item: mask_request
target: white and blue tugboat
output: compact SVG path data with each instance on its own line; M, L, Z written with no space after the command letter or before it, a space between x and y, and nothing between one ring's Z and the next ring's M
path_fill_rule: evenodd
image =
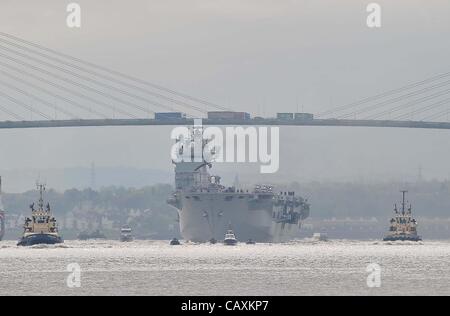
M412 209L411 204L407 209L406 206L405 196L408 191L401 191L403 197L401 210L397 210L397 205L395 205L394 210L394 217L390 221L390 228L388 233L383 239L383 241L422 241L421 237L417 233L417 221L413 218L411 213Z
M122 242L132 242L134 239L132 232L132 230L130 226L126 225L121 227L120 240Z
M32 215L31 218L25 218L24 231L22 238L18 241L18 246L30 246L38 244L54 244L63 243L63 239L60 237L57 226L56 220L52 215L49 202L44 208L43 192L45 191L45 184L36 184L40 194L40 196L37 207L35 209L35 203L30 205Z

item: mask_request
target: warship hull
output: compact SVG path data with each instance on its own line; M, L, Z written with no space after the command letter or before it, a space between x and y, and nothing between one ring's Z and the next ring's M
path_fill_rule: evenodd
M56 244L63 243L63 241L61 237L60 236L56 236L51 234L40 233L38 234L32 234L22 237L19 241L17 245L20 246L31 246L39 244Z
M181 205L178 209L180 229L180 233L185 240L189 240L195 242L206 242L212 239L222 241L226 232L231 224L238 240L243 241L251 239L257 242L268 242L281 241L290 237L288 235L289 229L281 229L281 225L274 222L272 216L273 207L272 202L272 195L262 195L256 197L252 194L225 193L222 192L218 193L185 193L180 196L181 201Z

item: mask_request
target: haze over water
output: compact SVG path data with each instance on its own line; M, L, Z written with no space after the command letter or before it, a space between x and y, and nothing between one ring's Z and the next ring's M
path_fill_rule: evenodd
M23 248L16 247L13 241L0 242L0 295L174 295L399 295L450 295L450 241L426 241L422 243L385 243L377 241L358 241L340 240L325 242L314 242L307 239L283 244L239 245L235 247L227 247L220 244L184 244L180 246L169 246L167 241L137 241L130 243L120 243L116 241L66 241L64 245ZM365 269L370 262L381 265L381 288L368 288L366 281L369 274ZM81 270L81 288L67 288L66 280L70 273L65 270L69 263L79 263Z

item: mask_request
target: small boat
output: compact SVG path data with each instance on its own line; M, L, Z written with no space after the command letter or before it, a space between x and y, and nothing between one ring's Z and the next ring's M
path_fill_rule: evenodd
M170 241L170 245L181 245L180 241L176 238L174 238Z
M246 244L251 245L257 244L256 243L254 240L250 239L248 239L246 243Z
M230 226L225 235L224 244L225 245L233 246L237 244L238 242L235 235L233 231Z
M211 243L209 244L216 244L217 242L218 241L214 238L211 238L209 242Z
M63 239L60 237L57 226L56 220L52 215L49 202L44 208L43 192L45 191L45 185L37 183L40 194L40 197L38 202L38 206L35 210L35 203L31 203L30 207L32 215L31 218L25 218L24 233L17 245L20 246L30 246L40 244L56 244L63 243Z
M83 232L78 235L78 239L84 241L92 239L106 239L106 237L103 233L98 230L97 230L93 232Z
M134 238L133 237L131 228L129 226L125 225L126 226L122 226L121 230L120 239L121 242L129 242L133 241Z
M328 238L327 234L323 233L314 233L312 238L316 241L328 241Z

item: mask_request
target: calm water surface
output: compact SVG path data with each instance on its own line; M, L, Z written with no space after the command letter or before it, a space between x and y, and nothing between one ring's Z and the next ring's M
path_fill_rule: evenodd
M115 241L66 241L64 245L21 248L15 246L15 242L9 241L0 242L0 295L154 295L354 295L394 295L399 294L450 295L450 241L426 241L422 243L386 243L374 241L348 241L344 240L324 242L302 240L283 244L265 244L249 245L241 244L235 247L204 244L184 244L180 246L169 246L167 241L137 241L130 243L122 243ZM381 265L381 287L369 288L366 282L368 274L366 268L371 262ZM71 263L77 263L81 268L81 288L68 288L66 280L69 274L66 266Z

